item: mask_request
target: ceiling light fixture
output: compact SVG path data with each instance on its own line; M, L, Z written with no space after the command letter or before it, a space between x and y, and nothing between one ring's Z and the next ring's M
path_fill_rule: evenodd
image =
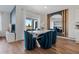
M47 8L47 6L44 6L44 8Z

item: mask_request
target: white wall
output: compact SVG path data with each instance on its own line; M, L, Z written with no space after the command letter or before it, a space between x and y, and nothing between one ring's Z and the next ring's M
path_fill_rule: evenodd
M79 41L79 29L76 29L76 25L75 27L77 21L78 23L79 21L79 9L77 8L69 8L69 18L68 25L69 23L68 29L69 27L68 32L68 36L75 39L72 39L78 41Z
M12 22L11 20L12 24L16 24L16 9L14 9L12 13Z
M0 32L2 29L2 24L1 13L0 14Z
M20 40L24 39L24 21L26 17L33 18L39 19L38 20L40 25L40 20L39 22L40 16L38 14L28 11L26 10L28 9L22 8L20 7L22 6L16 6L16 40ZM39 25L39 27L40 27L40 26Z
M40 27L44 27L44 30L48 29L47 28L47 14L41 14L40 17L41 18L40 21Z
M9 27L10 21L10 13L5 12L1 12L2 18L1 16L2 20L2 30L1 35L4 36L5 36L6 31Z
M16 31L16 40L21 40L22 39L22 35L24 34L22 34L23 30L23 20L24 22L23 18L23 14L24 15L21 10L17 5L16 7L16 29L15 27Z

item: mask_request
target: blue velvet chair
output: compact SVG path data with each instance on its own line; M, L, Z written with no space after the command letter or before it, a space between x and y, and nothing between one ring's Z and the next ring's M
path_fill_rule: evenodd
M41 48L51 48L53 44L54 46L56 42L57 32L55 31L50 31L39 35L40 38L38 40L39 44L40 42Z
M35 36L34 38L32 34L26 31L24 31L24 39L25 37L24 41L25 45L25 49L30 50L34 49L36 46L36 40Z
M50 38L51 34L51 32L48 32L41 34L37 37L41 37L38 39L38 41L40 44L41 48L51 48L52 46L52 39Z
M54 29L51 29L51 34L52 44L55 45L57 37L57 27L54 27Z
M55 45L57 37L57 32L58 31L55 30L51 31L51 33L52 45Z

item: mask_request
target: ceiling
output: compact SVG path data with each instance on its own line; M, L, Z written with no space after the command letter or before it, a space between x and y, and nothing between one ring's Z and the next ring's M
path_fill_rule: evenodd
M72 8L79 8L79 5L25 5L24 8L26 7L27 10L41 14L46 14L44 13L48 14L46 13L51 13L65 9Z
M51 13L65 9L72 8L79 8L79 5L23 5L22 7L23 9L23 7L27 9L25 10L28 10L32 12L34 12L40 14L47 14ZM0 11L7 12L11 12L11 11L14 7L14 5L0 5Z
M5 12L11 12L14 7L14 5L0 5L0 11Z

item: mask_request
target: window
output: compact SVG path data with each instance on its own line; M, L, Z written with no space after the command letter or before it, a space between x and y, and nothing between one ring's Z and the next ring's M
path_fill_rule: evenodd
M25 22L25 27L28 29L32 29L32 19L26 19Z
M2 31L2 24L1 17L1 13L0 15L0 31Z
M28 29L35 29L35 31L38 27L38 23L37 19L27 18L25 20L25 28Z

